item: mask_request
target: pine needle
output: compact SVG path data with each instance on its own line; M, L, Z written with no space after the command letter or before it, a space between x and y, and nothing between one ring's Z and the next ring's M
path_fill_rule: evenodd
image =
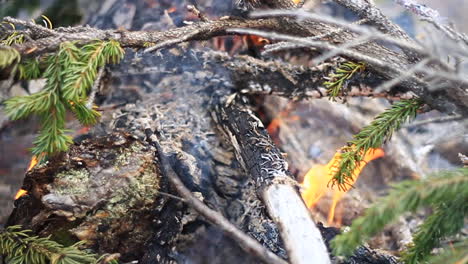
M39 92L28 96L14 97L5 102L5 110L8 116L14 120L25 118L31 115L37 115L41 117L41 123L42 127L32 149L32 154L41 157L41 162L49 156L67 150L72 141L71 137L67 135L65 118L68 110L73 112L80 123L87 126L95 124L101 114L91 107L86 107L88 93L96 78L98 69L109 63L117 63L124 57L124 51L118 42L112 41L99 41L80 47L70 41L62 43L57 53L49 55L42 63L37 58L20 64L20 77L27 79L38 78L41 73L39 65L43 63L45 69L41 77L46 79L45 87ZM0 58L0 65L11 63L15 60L19 60L12 51L9 58Z
M78 248L84 242L80 242L68 247L66 247L50 239L50 237L31 236L32 230L22 230L20 226L11 226L0 232L0 254L6 256L6 263L13 264L49 264L47 263L56 264L93 264L97 262L95 254L86 253Z
M3 69L15 63L19 63L21 57L19 53L14 49L7 46L0 46L0 69Z
M394 185L390 193L379 201L365 212L364 216L360 217L353 221L349 232L337 236L332 242L333 251L335 255L349 256L353 251L357 247L373 235L382 230L385 226L393 221L406 212L413 212L419 208L426 206L438 208L448 214L448 210L457 210L458 206L462 206L466 213L466 201L468 201L468 168L458 169L458 170L442 172L423 180L405 181ZM421 231L417 236L419 242L426 243L428 239L426 235L434 237L435 236L432 232L426 233L428 228L438 229L443 231L440 237L447 235L458 229L460 212L449 211L455 216L453 217L433 216L428 223L421 227ZM413 253L425 252L433 245L426 244L413 247ZM441 219L448 221L455 226L447 228L439 225ZM444 205L448 201L461 201L462 205L458 205L453 204L449 206Z
M438 264L442 263L447 264L461 264L468 263L468 239L466 239L462 241L452 245L451 246L444 249L444 252L435 256L431 256L426 263L431 264Z
M385 141L389 140L395 131L399 129L404 122L415 117L418 110L423 104L421 100L417 99L409 99L396 102L391 108L380 114L371 122L371 124L363 128L358 134L354 135L354 139L348 142L348 147L343 148L342 158L338 169L332 180L332 186L336 184L340 189L345 190L349 188L354 177L353 173L355 168L363 159L363 153L367 153L368 149L381 147Z
M403 255L402 260L406 263L411 264L422 263L430 254L433 248L439 246L441 239L447 236L455 235L458 232L464 227L465 216L468 215L468 197L462 195L454 200L448 200L436 207L432 215L429 216L423 224L419 226L417 231L414 235L413 240L413 244Z
M19 64L19 78L23 80L29 80L36 79L40 78L41 74L40 65L39 59L35 58L33 59L27 59Z
M365 63L356 63L349 61L339 66L334 73L331 74L327 77L331 80L324 82L324 85L327 89L328 95L331 101L336 101L337 96L338 97L341 95L345 95L346 93L343 88L346 86L346 82L353 77L356 72L362 72L365 68Z

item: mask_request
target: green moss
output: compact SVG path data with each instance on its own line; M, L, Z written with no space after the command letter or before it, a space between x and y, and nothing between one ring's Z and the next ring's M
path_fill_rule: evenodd
M136 208L142 209L152 204L159 190L159 179L156 174L155 166L151 164L143 164L148 167L139 175L129 178L130 183L124 188L115 191L106 206L106 210L110 213L112 217L120 217L128 213L129 210Z
M122 149L122 151L120 155L116 158L115 166L117 169L121 167L129 165L130 159L134 162L138 162L138 166L143 161L139 159L134 160L133 157L143 149L143 145L137 142L135 142L132 144L127 148Z
M89 172L85 169L81 169L77 170L72 170L66 171L59 173L55 176L54 188L54 192L58 194L67 195L74 195L85 194L88 190L88 184L90 176Z

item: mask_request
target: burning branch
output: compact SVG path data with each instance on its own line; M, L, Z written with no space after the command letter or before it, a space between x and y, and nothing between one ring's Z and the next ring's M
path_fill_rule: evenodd
M326 85L333 71L338 68L343 63L343 59L335 58L314 67L308 67L292 65L278 60L266 61L248 56L234 56L232 57L225 53L219 52L207 52L206 57L212 60L219 62L231 72L233 78L240 88L239 92L243 94L252 94L275 95L292 99L296 101L306 99L318 99L330 96ZM372 71L366 69L360 74L355 75L343 81L341 87L343 91L336 95L343 97L362 97L385 98L391 100L410 99L414 97L414 94L407 92L388 91L376 92L373 87L379 87L386 83Z
M319 231L312 220L308 211L300 198L296 189L297 184L291 177L287 169L288 164L282 157L281 153L271 140L265 128L260 120L252 114L250 110L242 103L246 99L237 95L233 95L225 101L223 100L216 108L214 119L232 144L235 150L237 159L242 165L244 169L254 179L261 196L271 216L280 228L281 234L284 241L291 263L296 264L309 263L312 258L315 263L330 263L328 253Z
M422 106L421 100L416 99L410 100L403 100L394 104L390 109L379 115L378 115L370 125L362 129L358 134L354 136L354 139L348 142L349 146L343 148L343 153L341 153L341 157L338 168L332 179L332 185L338 185L338 188L345 190L349 187L351 187L354 180L354 172L356 168L360 166L365 159L365 157L369 150L380 147L386 140L390 139L393 133L400 128L404 122L415 117L418 111Z

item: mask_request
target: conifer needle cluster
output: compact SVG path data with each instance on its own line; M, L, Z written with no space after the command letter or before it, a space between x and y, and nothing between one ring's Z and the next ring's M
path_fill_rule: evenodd
M16 65L20 60L20 54L14 49L8 46L0 46L0 69L5 68L11 65Z
M338 236L331 242L336 255L348 256L353 253L354 249L403 214L407 212L414 212L418 209L424 207L432 208L433 212L418 229L413 238L413 243L403 254L402 260L408 264L424 263L431 257L430 253L434 248L439 246L442 239L457 234L463 227L468 211L468 167L452 171L442 172L422 180L405 181L394 185L392 189L388 195L366 210L365 215L353 221L349 231ZM450 252L453 250L448 247L446 257L452 257L456 260L467 258L466 251ZM465 239L458 244L466 246L467 242ZM453 261L447 263L465 263Z
M354 170L363 159L363 155L371 148L376 148L381 147L386 140L390 139L393 133L400 128L401 125L408 120L414 118L423 104L420 99L409 99L407 100L402 100L393 104L391 108L378 115L371 123L371 124L363 128L358 134L354 135L354 139L348 142L348 146L342 149L341 160L337 171L332 180L332 184L337 185L341 189L346 189L350 187L354 176L353 174Z
M44 237L32 236L30 230L21 230L21 226L12 226L0 232L0 255L5 256L6 263L13 264L23 264L27 263L34 264L93 264L98 262L95 255L80 250L79 247L82 243L80 242L71 246L66 247L52 240L48 237Z
M19 65L19 76L24 79L45 78L46 82L45 87L40 91L34 94L26 96L13 97L5 102L5 110L8 116L13 120L25 118L31 115L36 115L40 117L42 127L39 135L34 142L32 153L42 159L50 155L67 150L72 141L65 128L65 119L67 111L73 112L78 120L84 125L91 125L95 123L100 115L93 107L88 107L87 101L89 92L100 68L110 63L118 63L125 53L117 41L99 41L79 47L75 43L69 42L62 43L58 51L43 58L27 59ZM1 55L10 54L8 58L0 60L0 67L5 67L20 58L11 48L0 51ZM45 69L41 74L41 68Z
M354 74L358 72L362 72L365 68L365 63L358 63L347 61L338 67L335 72L328 76L329 80L323 83L327 90L330 100L335 101L337 97L341 95L345 95L344 87L349 79L354 76Z

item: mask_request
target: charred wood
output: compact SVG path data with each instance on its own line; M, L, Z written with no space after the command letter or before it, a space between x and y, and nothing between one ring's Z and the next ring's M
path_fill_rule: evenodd
M275 95L288 98L293 100L314 99L322 98L328 96L328 92L323 84L327 79L339 66L344 60L340 58L334 59L314 67L308 67L290 64L275 60L267 61L248 56L231 56L222 52L208 52L203 56L221 64L229 70L238 90L242 94L252 94ZM367 70L354 76L345 83L341 97L373 97L386 98L392 100L415 97L412 93L398 91L398 89L388 92L375 92L374 88L382 84L385 80L373 71Z
M280 228L281 233L291 263L308 263L312 258L318 263L331 263L319 231L312 220L308 211L298 193L296 183L288 171L288 165L278 148L274 145L262 123L247 106L247 98L234 94L217 104L213 113L213 118L233 146L238 160L244 169L255 181L258 194L266 205L270 215Z
M388 253L382 251L376 250L370 248L365 246L362 246L357 249L352 256L345 260L340 260L332 259L338 263L347 264L396 264L400 263L397 258ZM327 248L331 253L330 242L336 235L340 234L340 230L338 228L330 227L324 227L322 223L318 223L318 226L327 246Z
M57 49L60 43L67 41L76 41L82 45L96 40L106 40L113 39L119 41L124 47L143 48L154 45L146 50L152 51L174 45L174 44L196 40L206 40L216 36L236 33L228 29L243 28L265 30L288 34L295 37L305 37L320 36L332 32L339 31L339 34L328 35L323 39L328 41L316 47L324 51L341 44L345 44L359 37L357 33L347 30L343 30L338 26L320 21L309 19L302 19L300 22L293 18L285 17L283 13L282 17L272 18L242 19L232 18L201 22L165 31L141 31L103 30L86 27L70 28L59 28L55 30L46 29L29 22L21 21L11 18L5 18L6 22L14 23L28 27L27 34L34 40L14 47L23 54L30 56L52 51ZM358 53L349 52L343 55L356 60L367 58L370 66L381 78L389 80L398 78L415 63L423 59L427 55L421 54L414 56L393 50L374 41L367 41L363 44L357 45L350 49ZM418 76L414 75L402 81L401 86L406 91L412 91L432 107L446 113L458 113L464 115L468 113L467 97L463 92L463 84L448 80L448 85L450 92L438 91L430 91L427 83ZM297 6L288 0L264 1L267 6L275 8L290 9ZM0 29L0 33L5 34L10 33L5 27ZM386 30L397 30L391 27ZM433 68L437 70L437 62ZM289 14L295 16L296 12Z
M162 149L158 142L153 142L157 150L162 171L181 196L185 199L184 201L194 208L199 213L210 222L217 226L230 237L236 241L247 253L250 253L267 263L280 264L286 264L287 262L283 260L262 246L260 243L244 233L231 223L219 213L209 208L194 196L184 185L177 174L175 172L172 167L176 164L174 161L175 157L169 157Z

